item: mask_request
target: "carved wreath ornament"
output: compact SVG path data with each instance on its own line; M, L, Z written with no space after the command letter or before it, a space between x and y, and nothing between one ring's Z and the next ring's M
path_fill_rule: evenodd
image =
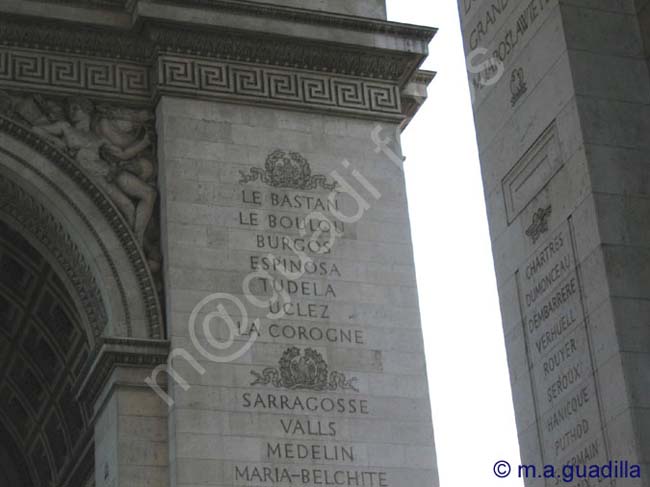
M248 174L244 171L240 171L241 176L240 183L243 184L259 180L272 187L289 189L310 190L320 187L327 190L334 190L338 185L334 182L328 182L326 175L312 175L310 165L306 158L296 152L287 152L278 149L268 155L263 170L258 168L251 168Z
M301 389L319 391L351 390L359 392L355 384L358 379L354 377L348 379L343 373L335 371L329 371L328 366L320 353L310 348L305 349L303 353L296 347L291 347L284 352L279 362L279 367L267 367L262 372L250 371L255 378L251 385L266 385L270 384L275 387L296 390Z
M526 235L530 237L534 244L545 233L549 230L548 224L548 220L552 213L552 206L549 206L545 208L540 208L534 213L531 225L526 229Z
M511 104L513 107L522 96L526 93L528 89L527 84L524 77L524 71L521 67L513 70L511 75L510 86L511 94L512 92Z

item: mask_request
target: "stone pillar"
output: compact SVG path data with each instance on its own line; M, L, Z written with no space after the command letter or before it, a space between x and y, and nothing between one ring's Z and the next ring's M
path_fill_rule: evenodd
M111 339L105 341L91 370L81 390L82 396L94 406L95 487L165 487L169 485L168 462L168 440L167 407L160 397L144 380L153 373L155 368L166 362L169 343L160 341L125 339ZM164 377L157 383L164 388Z
M368 120L281 109L165 97L159 102L157 116L160 141L163 236L172 369L177 375L170 383L171 487L251 485L317 485L332 481L342 485L429 487L438 484L403 173L397 161L376 150L378 123ZM232 318L234 343L221 350L209 340L226 341L230 334L225 322ZM400 130L398 123L384 126L383 138ZM203 327L205 317L210 324L209 334ZM219 314L218 306L223 305L227 315ZM278 300L268 298L277 291Z
M640 465L645 477L621 480L615 485L648 486L650 462L650 335L648 324L650 290L649 171L648 148L650 86L647 63L639 21L645 22L634 1L581 3L551 0L477 2L461 0L459 4L475 119L522 458L525 464L602 464L621 460ZM526 485L553 485L554 480L528 479ZM576 480L569 485L587 485Z
M54 251L75 273L69 274L95 339L104 344L98 354L94 343L74 367L91 369L79 394L94 407L96 487L165 486L175 487L345 484L378 487L437 486L430 407L420 327L399 136L422 102L434 73L419 70L436 29L386 21L384 0L280 0L276 1L124 0L24 2L9 0L0 3L0 132L23 139L32 150L12 163L38 168L29 185L47 189L42 209L33 203L17 205L40 213L23 219L40 228L48 205L65 215L65 225L50 224L62 243ZM78 241L59 230L74 227ZM276 291L280 299L258 305Z

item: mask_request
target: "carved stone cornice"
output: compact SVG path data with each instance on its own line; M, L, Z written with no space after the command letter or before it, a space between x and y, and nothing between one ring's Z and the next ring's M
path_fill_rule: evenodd
M412 82L420 84L427 86L431 83L437 74L435 71L423 70L418 70L414 76L411 81Z
M40 0L46 3L60 4L77 5L89 7L99 7L105 9L110 9L123 10L126 6L131 0Z
M374 49L356 49L305 42L298 42L294 39L286 38L269 38L250 33L218 30L202 30L159 25L153 25L145 30L148 36L159 50L171 53L197 55L225 61L238 61L256 64L272 65L326 73L393 81L399 81L409 74L418 61L418 54L400 54Z
M274 5L268 3L244 2L233 0L152 0L153 3L200 7L218 10L225 12L243 14L247 15L309 24L343 28L361 32L365 32L396 35L430 43L437 32L436 28L426 27L354 16Z
M147 3L172 5L217 10L222 12L315 25L348 29L352 31L395 35L425 42L430 42L438 30L433 28L393 22L377 19L360 17L337 13L297 8L261 2L230 0L147 0ZM39 0L44 3L76 5L87 7L97 7L115 10L132 11L141 0Z
M52 23L45 23L29 19L4 17L0 22L0 46L30 48L46 51L80 54L96 57L104 57L145 62L149 61L153 52L153 45L146 39L133 33L90 26L62 22Z
M125 338L113 338L105 337L98 353L86 370L83 380L78 389L77 396L80 400L93 404L97 399L113 371L118 367L139 368L152 369L167 362L170 349L170 341L160 340Z
M295 70L268 68L257 65L214 61L202 58L161 55L158 60L158 77L155 91L157 95L165 94L231 101L284 106L321 111L334 111L375 117L396 119L402 117L398 85L391 83L325 75Z
M203 56L225 61L238 61L310 70L318 72L347 75L393 81L403 81L418 64L420 56L414 53L400 53L377 49L366 49L324 45L311 42L299 42L295 39L278 37L262 37L258 33L192 28L184 26L148 24L141 35L73 24L52 25L18 19L2 19L0 23L0 46L28 48L46 51L133 61L149 65L156 51Z
M31 86L38 90L64 94L81 93L96 97L150 104L163 94L261 104L330 112L334 111L398 122L402 117L400 92L408 83L426 54L426 45L421 43L417 49L384 49L249 31L166 22L148 18L142 20L132 32L61 22L51 25L23 17L5 17L0 23L0 88L21 89ZM210 3L211 8L222 8L262 16L280 16L291 21L336 22L350 28L382 32L388 30L418 42L432 37L436 30L388 22L245 2L225 0L191 0Z
M403 131L415 116L427 98L427 88L436 76L436 71L418 70L404 89L401 94L402 112L405 117L401 125Z

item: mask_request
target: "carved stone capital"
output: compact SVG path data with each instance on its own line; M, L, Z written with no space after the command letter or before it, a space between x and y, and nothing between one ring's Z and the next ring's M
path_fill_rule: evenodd
M158 366L166 363L169 354L170 344L167 340L160 340L125 338L104 338L101 346L94 360L88 368L84 378L78 390L77 397L91 405L96 403L108 385L112 375L118 368L139 369L145 374ZM112 382L120 382L118 378ZM143 381L141 386L146 387Z

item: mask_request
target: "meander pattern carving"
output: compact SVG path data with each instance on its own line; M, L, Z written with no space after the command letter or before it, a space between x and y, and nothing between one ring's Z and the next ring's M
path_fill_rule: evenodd
M243 98L257 98L289 104L295 103L316 107L330 107L348 111L365 111L383 114L401 114L399 90L396 85L374 81L356 80L297 71L281 70L270 68L165 55L158 58L159 68L158 90L174 90L209 96L227 96Z
M26 84L44 92L83 94L117 100L137 100L147 104L162 94L252 100L261 103L390 116L397 119L401 116L400 86L419 64L419 57L415 54L396 54L376 49L357 49L333 44L327 47L307 42L296 42L283 38L265 39L245 33L214 30L173 28L156 24L146 25L139 34L93 29L81 26L73 31L62 26L41 24L14 19L3 19L0 23L0 87L23 89ZM410 29L407 35L432 37L433 31L421 32ZM362 23L354 28L369 27Z
M126 97L148 98L150 91L150 75L147 67L129 63L92 59L71 55L58 55L37 51L0 48L0 81L18 86L32 85L42 87L55 87L59 91L64 91L109 94Z

